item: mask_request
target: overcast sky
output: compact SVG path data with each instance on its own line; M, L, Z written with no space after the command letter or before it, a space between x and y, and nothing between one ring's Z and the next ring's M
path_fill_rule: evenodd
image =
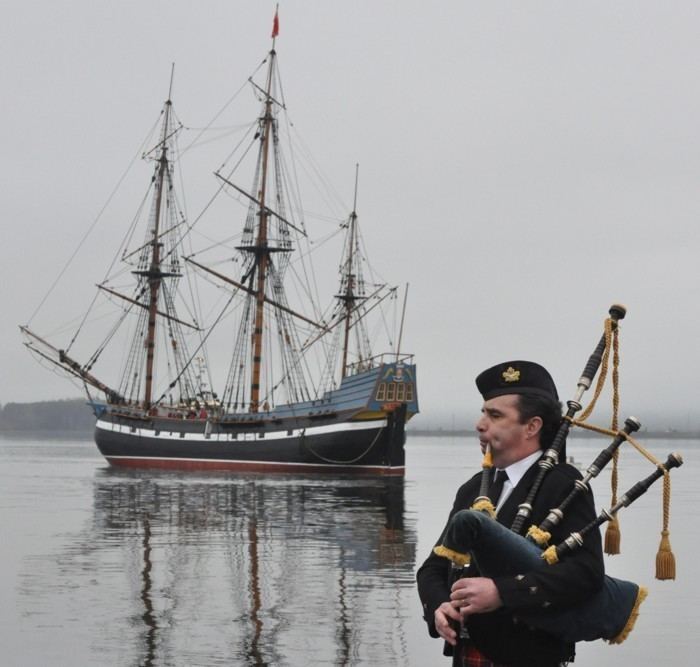
M629 308L622 329L622 415L635 414L642 422L683 429L700 425L697 409L700 343L700 5L696 2L537 2L281 0L277 46L286 98L296 125L329 178L351 206L354 163L361 163L359 214L375 265L385 264L383 275L410 286L403 349L416 353L423 425L443 419L460 426L474 423L480 404L472 379L486 367L509 358L535 359L551 369L563 398L571 397L580 371L599 336L610 303L621 302ZM17 325L27 321L108 198L166 97L171 62L176 62L174 97L179 117L194 125L208 121L266 55L275 3L258 0L152 0L4 1L0 29L1 146L2 302L0 403L76 396L75 389L38 366L22 347ZM87 276L88 287L102 276Z

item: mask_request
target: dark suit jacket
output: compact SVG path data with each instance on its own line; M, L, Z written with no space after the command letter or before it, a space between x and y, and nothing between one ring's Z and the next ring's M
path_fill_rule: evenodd
M525 576L493 577L504 605L497 612L469 616L468 627L472 641L481 652L496 662L519 667L546 667L573 658L574 646L561 641L545 632L532 629L518 619L518 612L563 608L576 604L601 587L604 571L600 534L595 529L586 538L582 547L563 557L559 563L529 572L518 573ZM439 637L434 625L434 611L449 598L449 560L431 554L417 572L418 589L430 635ZM578 470L568 464L559 464L548 472L533 504L530 524L539 525L551 509L558 507L573 488L574 480L582 478ZM551 544L559 544L572 532L582 528L595 518L596 514L591 493L576 499L552 534ZM520 503L524 502L539 470L536 463L528 470L499 511L498 521L510 528ZM481 474L477 474L458 489L450 517L456 512L470 507L479 492Z

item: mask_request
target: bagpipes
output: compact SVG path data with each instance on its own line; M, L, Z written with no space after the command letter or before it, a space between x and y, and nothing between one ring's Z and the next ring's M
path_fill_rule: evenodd
M614 350L615 371L613 377L615 388L613 426L616 430L617 387L617 322L625 316L624 307L614 305L605 324L605 332L589 359L579 380L575 397L567 402L568 409L550 446L540 459L538 473L525 501L520 505L511 529L497 522L493 505L487 494L493 464L488 448L483 459L480 492L471 509L457 512L449 522L435 553L452 561L453 570L464 567L473 559L483 576L492 577L515 575L554 564L582 546L586 535L603 524L614 525L617 534L611 549L606 544L606 553L617 553L619 548L618 512L644 494L655 481L664 477L664 522L661 547L657 556L657 579L675 579L675 563L668 539L669 470L683 464L681 456L673 452L663 464L643 450L630 436L641 427L639 421L630 416L621 431L590 426L573 418L582 408L580 401L602 364L594 399L584 412L584 418L590 414L604 383L610 351ZM519 612L516 618L532 627L543 630L567 642L588 641L602 638L611 643L622 643L633 628L641 603L647 595L646 589L634 583L605 575L602 587L584 602L565 609ZM612 504L581 530L572 533L558 545L549 545L552 529L559 524L567 509L581 496L591 491L589 484L611 460L617 462L618 448L626 439L656 465L654 472L634 485L618 500L616 496L616 474L614 470ZM546 475L557 463L565 448L566 438L572 424L614 436L612 442L601 451L559 506L551 510L539 526L531 526L526 536L520 534L532 511L533 503Z

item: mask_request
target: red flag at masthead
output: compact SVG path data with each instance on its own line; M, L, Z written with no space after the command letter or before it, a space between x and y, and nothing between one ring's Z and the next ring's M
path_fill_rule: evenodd
M272 38L276 38L278 36L279 32L279 24L278 11L276 8L276 10L273 22L273 27L271 36Z

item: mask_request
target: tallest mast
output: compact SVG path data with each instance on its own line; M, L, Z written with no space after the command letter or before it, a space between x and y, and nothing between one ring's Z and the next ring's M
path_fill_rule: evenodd
M269 54L270 58L267 77L264 113L261 122L261 132L262 170L258 195L259 205L259 222L255 247L255 257L257 278L256 285L254 326L253 333L253 364L252 369L250 411L255 413L259 411L260 395L260 381L262 358L265 292L267 274L270 257L270 249L268 243L268 224L269 216L266 204L268 162L273 121L272 108L272 86L275 58L276 58L275 43L279 30L278 12L276 9L272 32L272 48Z
M146 349L146 373L144 391L143 406L146 411L151 407L152 400L155 352L156 322L157 318L159 293L163 276L161 268L161 258L160 223L164 192L167 180L169 165L167 152L172 102L170 98L171 92L169 89L168 99L165 104L162 137L161 153L157 167L154 223L151 233L151 259L149 268L146 274L149 285L148 318ZM171 88L172 90L172 73L171 75Z

